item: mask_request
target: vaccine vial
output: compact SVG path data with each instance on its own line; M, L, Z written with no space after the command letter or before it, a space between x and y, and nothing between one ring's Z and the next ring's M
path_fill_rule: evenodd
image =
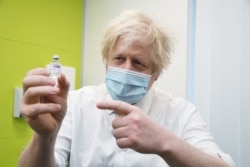
M60 77L61 73L61 68L60 57L58 55L55 55L52 57L52 61L49 66L50 73L50 77L54 79L56 82L55 86L59 85L58 84L58 78Z

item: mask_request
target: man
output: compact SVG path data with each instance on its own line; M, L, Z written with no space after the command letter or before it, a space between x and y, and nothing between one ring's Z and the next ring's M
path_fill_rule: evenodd
M49 71L40 68L31 70L23 80L23 100L21 110L22 115L34 131L34 135L31 141L22 154L18 165L28 167L34 166L50 167L54 166L97 167L121 166L136 167L166 167L170 166L177 167L220 167L233 166L234 164L229 155L225 154L217 147L207 129L205 124L194 106L183 99L173 97L153 87L153 85L165 67L169 65L171 48L169 36L151 18L139 11L128 11L115 19L107 26L102 43L102 54L107 70L105 83L98 86L88 86L72 92L67 97L69 84L63 74L58 80L58 87L54 87L55 81L49 78Z

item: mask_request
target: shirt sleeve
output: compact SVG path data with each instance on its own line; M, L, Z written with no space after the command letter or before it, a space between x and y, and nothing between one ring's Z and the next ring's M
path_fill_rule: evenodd
M71 148L72 134L72 118L71 107L69 102L70 100L70 95L68 98L68 109L64 118L58 134L55 145L55 149L54 153L56 161L58 167L65 167L69 165L69 161Z
M213 137L212 136L209 132L206 124L197 110L192 104L187 104L189 105L185 108L181 122L183 123L183 127L182 139L188 143L192 145L202 151L215 157L222 159L226 162L232 167L236 166L235 165L230 155L226 154L222 151L220 149L216 144Z

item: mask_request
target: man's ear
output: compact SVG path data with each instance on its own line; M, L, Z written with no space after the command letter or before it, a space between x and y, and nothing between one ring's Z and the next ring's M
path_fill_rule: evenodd
M157 80L160 75L160 73L158 71L155 75L154 73L155 77L154 81L158 81Z
M106 61L105 65L105 69L107 73L108 67L108 63Z

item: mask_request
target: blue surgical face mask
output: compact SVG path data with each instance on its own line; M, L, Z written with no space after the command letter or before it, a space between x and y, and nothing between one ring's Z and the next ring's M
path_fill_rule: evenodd
M108 70L106 76L106 81L105 81L107 89L111 96L114 100L120 100L126 102L130 104L133 104L137 102L143 98L146 94L148 90L149 80L150 82L151 75L144 74L119 68L111 67L109 65Z

